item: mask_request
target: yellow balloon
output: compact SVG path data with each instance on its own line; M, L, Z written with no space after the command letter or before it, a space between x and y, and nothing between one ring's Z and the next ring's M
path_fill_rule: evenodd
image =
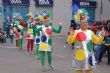
M41 20L43 20L45 18L41 15L40 15L37 17Z
M82 61L86 58L84 50L80 49L79 48L76 52L76 60Z
M46 43L42 43L44 42L40 43L40 47L39 51L47 51L48 47L48 44Z

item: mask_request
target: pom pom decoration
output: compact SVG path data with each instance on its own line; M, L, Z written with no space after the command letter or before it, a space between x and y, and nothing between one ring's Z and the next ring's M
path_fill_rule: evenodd
M74 15L75 22L78 24L80 24L82 20L83 21L87 21L89 19L88 15L88 11L83 8L84 9L79 9Z

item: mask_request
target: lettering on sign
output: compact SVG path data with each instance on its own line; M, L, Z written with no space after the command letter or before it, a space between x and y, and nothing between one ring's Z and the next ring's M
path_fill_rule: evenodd
M50 0L39 0L39 4L44 5L45 4L46 5L50 4L49 1Z
M90 5L89 2L80 2L80 5L83 6L89 6Z
M13 4L21 4L23 2L20 0L11 0L9 1Z

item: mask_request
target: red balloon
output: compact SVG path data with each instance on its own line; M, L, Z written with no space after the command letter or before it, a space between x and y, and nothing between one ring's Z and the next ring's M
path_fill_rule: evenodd
M79 32L78 34L77 32L76 39L81 42L86 40L86 36L83 32Z
M48 35L52 35L52 31L49 27L48 29L47 27L46 32Z

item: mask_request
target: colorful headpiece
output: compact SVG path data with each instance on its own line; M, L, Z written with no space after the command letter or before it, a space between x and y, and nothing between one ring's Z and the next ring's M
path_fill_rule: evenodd
M43 9L41 14L44 18L45 19L50 19L50 12L45 10L44 11Z
M74 15L74 19L77 24L80 24L82 22L87 22L89 18L88 15L88 11L83 8L84 9L79 9Z
M32 17L32 13L31 12L26 15L27 19L31 18Z

